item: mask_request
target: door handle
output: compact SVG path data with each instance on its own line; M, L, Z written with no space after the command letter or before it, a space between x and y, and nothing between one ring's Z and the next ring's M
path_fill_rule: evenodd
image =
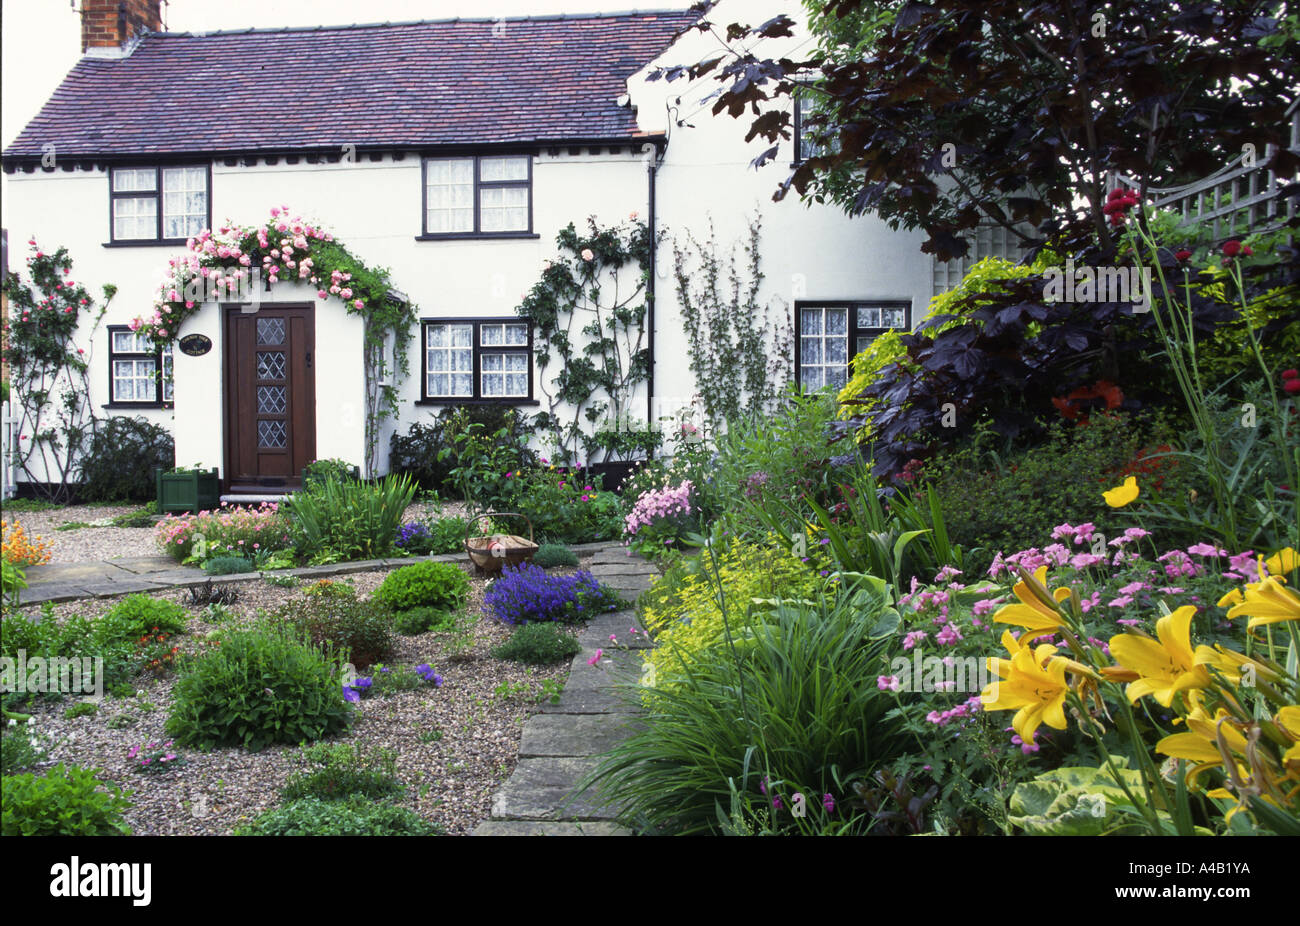
M311 369L312 365L312 354L309 350L305 355L306 365L306 369Z

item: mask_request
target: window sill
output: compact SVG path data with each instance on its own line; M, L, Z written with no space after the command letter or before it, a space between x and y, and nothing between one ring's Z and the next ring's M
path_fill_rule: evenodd
M530 232L492 232L490 233L460 233L438 234L424 234L414 237L416 241L482 240L508 240L512 239L521 240L539 239L541 234Z
M113 241L103 243L102 247L109 248L142 247L184 247L189 239L167 239L163 240L149 239Z
M167 410L174 410L174 402L157 403L141 402L110 402L100 406L105 409L116 410L139 410L144 409Z
M415 405L422 406L490 405L529 406L540 406L540 401L535 399L502 397L498 398L462 398L450 397L445 399L423 398L415 401Z

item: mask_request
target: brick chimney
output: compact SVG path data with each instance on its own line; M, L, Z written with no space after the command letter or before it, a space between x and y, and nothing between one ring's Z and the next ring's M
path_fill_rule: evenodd
M81 18L82 52L95 48L119 48L140 33L146 31L162 31L161 0L82 0Z

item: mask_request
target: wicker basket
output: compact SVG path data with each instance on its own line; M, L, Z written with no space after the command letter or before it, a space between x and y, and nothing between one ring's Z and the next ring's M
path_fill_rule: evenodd
M511 512L488 512L468 520L464 545L471 563L486 573L498 573L507 565L515 566L530 561L540 547L533 541L533 530L530 519L523 514ZM486 534L471 538L469 534L475 525L485 518L497 518L512 517L521 518L527 523L529 534L527 538L512 534Z

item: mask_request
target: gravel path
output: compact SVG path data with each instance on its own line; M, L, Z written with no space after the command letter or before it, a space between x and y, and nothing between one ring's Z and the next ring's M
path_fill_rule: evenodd
M399 776L409 787L401 803L454 834L467 834L490 815L492 795L516 766L523 724L540 709L537 697L544 679L564 684L569 661L539 668L493 659L488 652L509 637L512 628L480 617L467 658L452 658L448 633L398 637L398 652L389 664L431 664L444 678L443 686L362 699L357 724L338 741L367 746L382 746L396 750ZM95 715L65 720L64 711L77 701L31 702L36 731L56 742L49 759L104 769L102 777L134 792L126 818L136 835L223 835L278 802L278 792L290 773L293 747L275 746L255 754L238 749L181 750L188 764L155 775L136 772L126 754L132 746L168 739L163 729L172 701L173 678L140 677L136 699L103 698ZM260 609L271 609L303 593L301 588L283 588L264 581L241 583L232 621L248 621ZM189 593L178 589L158 596L184 604L192 617L187 634L176 639L197 650L204 634L228 624L209 624L202 609L189 605ZM55 607L56 617L79 611L96 616L113 604L112 599L66 603ZM373 591L387 573L382 571L342 576L363 596ZM485 581L474 577L468 612L480 616ZM528 693L503 696L495 691L503 682L528 688ZM128 725L115 730L109 723Z

